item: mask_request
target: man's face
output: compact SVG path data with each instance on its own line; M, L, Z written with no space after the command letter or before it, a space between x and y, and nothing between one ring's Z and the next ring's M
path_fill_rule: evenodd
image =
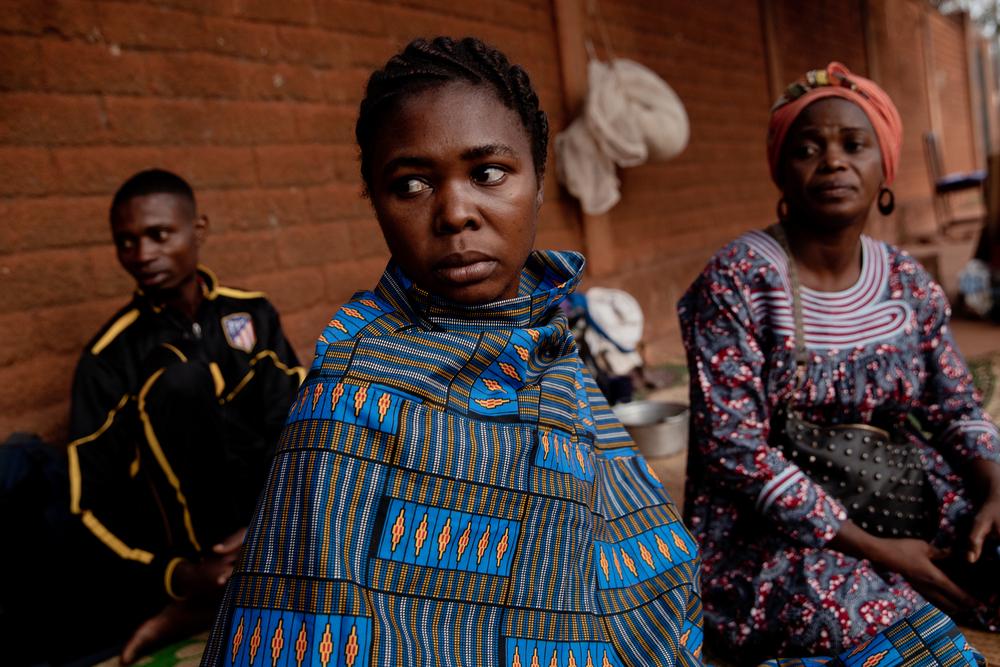
M199 248L205 237L207 220L197 216L191 203L184 198L170 193L157 193L135 197L119 206L112 218L112 232L119 262L144 291L171 291L196 276Z

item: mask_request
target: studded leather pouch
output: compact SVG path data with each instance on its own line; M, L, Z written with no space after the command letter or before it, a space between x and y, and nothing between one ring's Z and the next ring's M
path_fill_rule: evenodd
M924 469L917 448L900 438L896 442L885 430L866 424L820 425L807 421L793 406L789 405L777 411L771 422L771 443L781 448L787 457L816 483L845 506L850 518L867 532L884 537L914 537L927 538L933 535L936 523ZM808 354L806 350L798 278L790 249L781 226L777 224L767 230L780 242L788 257L795 326L796 387L804 382Z
M917 449L910 444L893 442L885 430L863 424L844 424L833 426L822 426L808 422L793 411L782 413L782 421L772 435L787 456L815 482L844 505L851 519L867 532L884 537L928 537L933 534L935 520L928 500L924 469Z

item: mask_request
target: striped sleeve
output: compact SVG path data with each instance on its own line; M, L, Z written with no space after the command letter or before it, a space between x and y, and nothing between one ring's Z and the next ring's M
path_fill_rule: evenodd
M932 283L919 318L922 336L921 346L927 373L922 399L923 423L937 436L933 439L943 451L956 455L960 460L986 459L1000 462L1000 433L983 406L981 396L975 386L972 374L958 349L949 326L951 312L943 291L936 283Z

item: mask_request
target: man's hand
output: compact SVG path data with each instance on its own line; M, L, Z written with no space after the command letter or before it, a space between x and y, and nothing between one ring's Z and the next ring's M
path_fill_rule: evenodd
M248 528L244 527L239 529L219 543L213 547L213 551L220 556L225 555L231 555L235 559L239 552L246 534Z
M212 548L213 555L203 558L198 564L185 561L178 564L173 573L172 586L177 595L183 598L216 595L226 583L232 574L247 528L242 528Z
M212 555L204 558L199 563L179 562L172 575L172 587L176 593L185 599L172 602L160 612L140 625L126 643L120 655L122 665L130 664L143 654L154 648L191 635L203 630L211 624L224 586L232 574L247 528L242 528L212 547Z
M129 665L146 653L153 649L192 635L209 627L214 619L216 607L215 600L202 599L198 601L188 601L172 602L160 612L140 625L126 643L120 655L120 662L124 665Z

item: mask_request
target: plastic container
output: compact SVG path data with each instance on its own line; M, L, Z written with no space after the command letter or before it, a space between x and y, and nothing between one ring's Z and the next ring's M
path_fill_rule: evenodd
M650 458L672 456L685 450L688 442L689 408L686 404L652 400L643 400L613 406L613 411L626 428L643 455Z

